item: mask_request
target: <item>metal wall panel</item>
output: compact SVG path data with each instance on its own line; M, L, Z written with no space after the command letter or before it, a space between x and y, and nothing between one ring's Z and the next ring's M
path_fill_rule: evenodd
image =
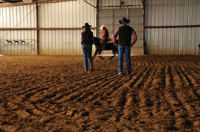
M25 6L21 6L5 7L0 7L0 13L1 11L0 18L1 21L0 26L2 28L19 28L17 27L26 28L31 28L36 26L36 22L34 18L35 18L36 14L36 6L34 5L23 5Z
M44 30L40 32L41 36L40 41L40 50L41 54L50 55L82 55L82 51L80 39L80 32L81 34L82 30L60 30L52 31ZM94 34L95 35L96 30L92 30L92 31ZM43 39L41 38L48 38L47 40ZM94 50L94 47L93 48Z
M62 28L69 27L82 27L82 24L83 26L85 22L88 22L94 27L96 23L96 8L95 8L84 2L84 0L80 0L78 1L68 1L64 2L54 3L41 4L39 8L39 17L40 23L39 27L41 28L48 27L64 27Z
M87 22L94 27L96 27L96 8L88 4L82 0L78 0L80 1L70 1L55 3L41 4L39 7L39 13L40 11L39 18L40 22L39 23L39 27L42 28L75 28L79 27L80 28ZM44 30L40 31L40 39L39 37L40 43L40 54L59 55L67 55L65 54L75 55L82 54L81 44L80 40L81 36L81 32L84 30ZM95 6L96 6L96 2L92 0L88 0L86 1ZM94 34L95 37L96 35L96 30L92 30Z
M0 33L0 53L5 54L36 54L36 31L32 30L2 30ZM36 27L36 6L34 5L27 5L23 6L4 7L0 7L0 28L32 28Z
M141 0L122 0L124 1L120 0L99 0L99 9L115 9L130 8L143 8L143 4L142 4ZM125 3L120 3L123 2Z
M13 31L7 30L5 30L0 32L1 36L3 33L4 37L1 37L0 42L0 53L3 54L34 54L38 53L36 51L37 44L36 46L36 32L34 31L20 31L22 30L16 31L18 30Z
M38 12L39 16L39 28L80 28L87 22L94 27L96 27L96 8L90 5L96 6L96 1L92 0L87 0L88 3L84 2L84 0L80 0L78 1L70 1L54 3L50 3L40 4ZM78 30L74 29L75 30L39 30L39 50L40 54L53 54L51 55L58 54L82 54L81 44L80 40L82 29ZM23 6L4 7L0 8L0 28L36 28L36 5L27 5ZM20 50L20 46L14 47L16 51L10 52L14 49L10 47L5 48L8 44L6 40L12 40L17 39L15 40L26 39L28 42L28 39L32 39L36 40L36 30L30 31L32 30L15 30L11 31L4 30L0 32L1 41L0 44L1 50L0 48L0 53L20 54L22 50L27 48L22 46ZM34 42L35 48L34 46L35 51L28 52L36 54L36 41ZM96 33L96 30L92 30L95 37ZM24 51L24 55L27 51Z
M200 28L198 27L188 27L191 25L200 25L200 2L197 0L146 0L145 9L145 26L178 26L180 27L172 28L174 27L168 28L146 28L145 31L145 40L149 54L198 54L198 44L200 44L200 41L198 36L197 38ZM182 25L189 26L187 27L183 27Z

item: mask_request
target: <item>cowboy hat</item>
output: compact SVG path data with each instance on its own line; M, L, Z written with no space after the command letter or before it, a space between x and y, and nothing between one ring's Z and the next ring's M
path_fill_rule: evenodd
M106 25L101 25L100 29L102 30L105 26Z
M130 20L125 18L124 16L121 21L120 19L119 22L121 24L126 24L130 23Z
M88 28L92 26L87 23L84 24L86 25L81 27L84 28Z

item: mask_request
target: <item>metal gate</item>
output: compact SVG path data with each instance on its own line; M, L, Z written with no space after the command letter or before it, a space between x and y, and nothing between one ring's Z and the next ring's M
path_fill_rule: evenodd
M97 36L100 37L102 36L103 32L100 28L102 24L106 25L107 30L108 28L109 34L109 38L112 38L112 36L117 28L121 26L119 23L119 20L121 20L123 16L131 20L130 21L129 26L133 27L136 32L138 39L136 43L131 49L131 54L136 55L142 55L144 54L143 49L143 15L144 11L143 8L131 8L129 9L101 9L98 11L97 22ZM112 54L112 51L103 51L102 54Z

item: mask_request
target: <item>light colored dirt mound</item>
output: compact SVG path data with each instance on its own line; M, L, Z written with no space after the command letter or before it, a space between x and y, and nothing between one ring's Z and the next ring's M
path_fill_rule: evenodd
M106 56L104 61L96 57L94 60L94 72L90 73L83 70L83 56L39 56L0 56L0 132L13 132L17 131L22 132L40 132L77 131L106 132L161 131L200 131L200 56L131 56L132 71L131 75L125 75L119 76L117 69L118 62L116 57L111 60Z

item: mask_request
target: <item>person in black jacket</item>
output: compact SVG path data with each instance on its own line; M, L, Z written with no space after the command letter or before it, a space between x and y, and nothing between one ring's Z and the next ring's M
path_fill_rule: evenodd
M92 71L93 71L93 67L92 52L93 37L93 33L90 29L90 27L92 26L87 23L86 22L84 26L81 27L85 29L85 30L81 32L81 43L83 52L84 62L84 67L85 71L88 71L88 59L89 57L89 62L91 70Z
M122 26L118 28L117 29L113 35L112 38L112 40L115 46L118 47L118 74L121 75L123 71L123 56L125 52L126 64L126 73L129 74L130 74L131 70L130 52L131 47L135 44L137 40L137 36L135 30L131 27L126 24L130 23L130 20L125 18L124 16L121 21L120 19L119 22ZM117 45L116 38L119 34L119 38L118 43ZM131 43L131 37L133 34L133 40Z

